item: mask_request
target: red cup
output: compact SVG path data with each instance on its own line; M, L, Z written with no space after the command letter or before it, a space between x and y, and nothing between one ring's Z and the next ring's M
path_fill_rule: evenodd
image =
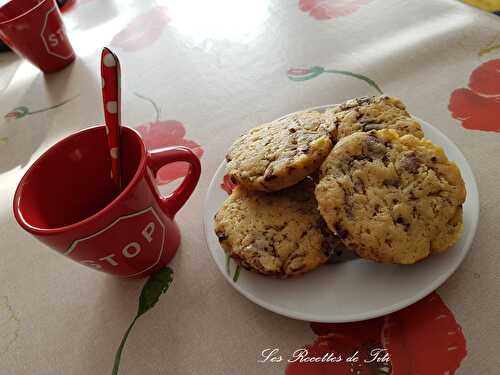
M44 153L28 170L20 182L15 193L13 207L16 220L28 232L60 253L80 263L101 271L122 277L142 277L154 272L168 264L175 254L180 242L180 233L174 219L177 212L189 198L196 186L200 175L200 161L192 151L184 147L171 147L148 152L139 134L131 128L123 127L121 134L123 190L117 195L110 174L111 163L104 125L78 132L60 141ZM155 180L156 173L164 165L180 161L190 163L189 172L178 188L165 198L159 193Z
M58 71L74 61L75 54L66 34L60 12L55 0L12 0L0 8L0 38L12 49L27 59L45 73Z

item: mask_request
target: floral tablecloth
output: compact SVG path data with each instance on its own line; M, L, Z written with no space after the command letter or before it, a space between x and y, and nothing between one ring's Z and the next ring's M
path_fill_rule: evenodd
M454 0L293 0L218 1L170 0L70 0L62 12L78 60L60 73L45 76L12 53L0 54L0 337L0 374L111 374L117 347L135 312L144 280L130 281L116 279L78 265L49 250L21 230L13 218L11 206L14 189L27 167L54 142L77 130L103 122L100 98L99 52L107 44L121 57L123 78L123 122L137 129L151 148L173 145L190 146L201 159L203 171L198 189L177 217L183 236L182 248L173 260L174 280L169 290L150 311L138 320L123 351L120 372L126 374L355 374L495 375L500 367L497 349L500 339L500 266L498 222L500 211L500 17ZM461 267L438 291L402 311L375 320L346 324L311 324L285 318L258 307L236 292L224 279L206 249L202 225L202 204L209 182L231 141L245 129L303 108L339 102L351 97L382 92L401 97L412 113L438 127L459 146L471 164L479 185L481 218L472 249ZM370 349L381 345L390 352L390 361L361 365L354 363L286 363L295 350L306 347L316 356L330 352L367 354ZM187 172L182 165L162 170L158 179L164 192ZM496 2L468 1L492 12L500 9Z

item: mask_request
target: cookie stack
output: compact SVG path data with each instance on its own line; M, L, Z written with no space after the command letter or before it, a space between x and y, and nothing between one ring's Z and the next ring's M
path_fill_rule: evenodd
M228 175L238 185L215 216L215 231L224 250L244 268L263 274L284 277L301 274L313 270L326 262L334 254L347 249L364 258L386 263L412 264L434 253L446 251L459 238L462 228L462 205L466 197L465 187L458 167L448 159L442 149L425 139L420 124L412 118L401 101L392 96L355 98L323 112L300 112L252 129L234 142L226 157Z

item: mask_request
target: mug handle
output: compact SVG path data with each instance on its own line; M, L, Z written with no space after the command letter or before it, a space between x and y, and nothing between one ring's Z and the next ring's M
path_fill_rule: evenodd
M185 203L191 195L197 185L201 172L201 167L199 159L190 149L180 146L176 147L168 147L155 150L149 151L149 165L155 178L159 169L167 164L175 162L186 162L190 164L188 172L180 186L166 197L160 196L160 206L172 219L178 211Z

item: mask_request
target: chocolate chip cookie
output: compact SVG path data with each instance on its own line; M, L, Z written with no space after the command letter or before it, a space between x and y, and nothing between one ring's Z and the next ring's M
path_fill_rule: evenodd
M300 112L279 120L253 128L236 140L226 155L227 164L227 172L234 181L250 190L275 191L294 185L319 168L321 164L331 150L333 145L328 133L327 120L319 112Z
M348 247L354 249L361 257L387 263L412 264L436 252L445 251L458 240L462 230L462 206L466 197L466 191L459 169L453 162L448 160L442 148L425 139L420 139L411 135L400 136L395 130L387 129L379 131L358 132L342 139L338 142L320 169L320 179L315 191L321 213L328 225Z
M275 193L253 191L238 186L227 199L214 218L214 226L215 232L223 249L244 268L262 274L283 277L302 274L314 270L328 260L331 254L337 253L345 247L329 230L319 213L314 195L314 185L311 180L307 179L292 187Z
M332 133L337 140L359 131L364 131L379 130L387 128L396 130L400 135L411 134L419 138L423 138L423 133L420 124L412 118L410 114L406 111L405 105L397 98L383 95L374 97L362 97L349 100L326 111L325 116L330 124L332 122L336 125L332 129Z

